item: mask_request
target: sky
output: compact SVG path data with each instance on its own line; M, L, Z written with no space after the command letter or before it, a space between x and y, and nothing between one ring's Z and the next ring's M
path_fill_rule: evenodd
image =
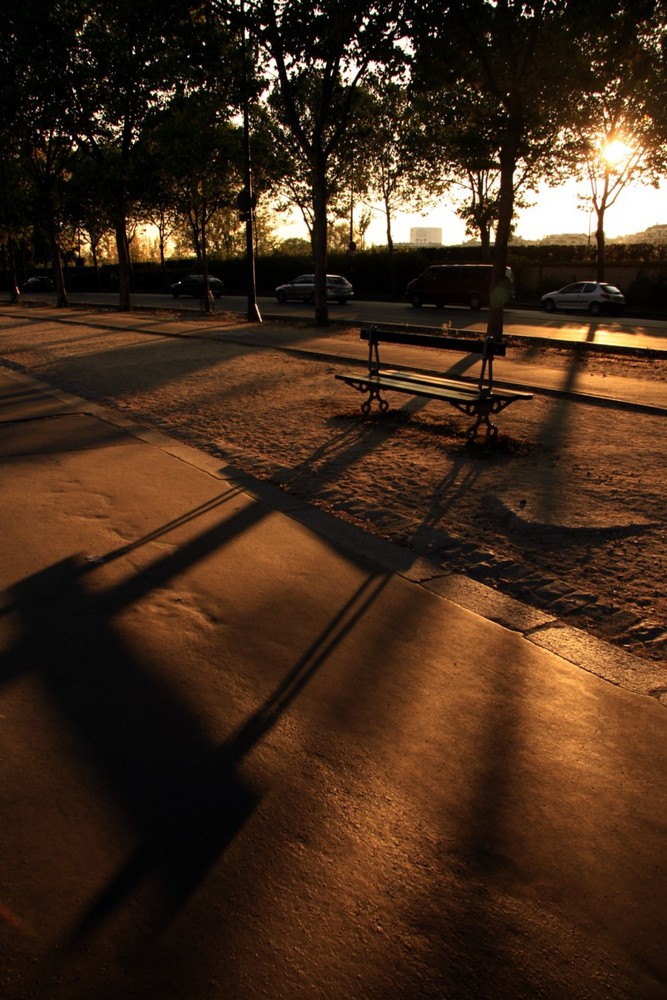
M545 187L533 197L534 207L522 211L518 217L517 236L530 240L537 240L549 235L589 232L589 213L579 202L577 192L586 192L586 186L572 182L555 189ZM634 234L656 224L667 224L667 180L661 189L640 185L628 186L620 195L615 205L608 210L605 216L605 232L608 238ZM442 240L445 245L454 245L466 241L465 226L446 202L420 215L399 215L392 223L392 235L395 243L409 242L411 226L442 228ZM377 212L367 235L367 244L386 244L386 238L384 214ZM591 220L591 230L596 224Z

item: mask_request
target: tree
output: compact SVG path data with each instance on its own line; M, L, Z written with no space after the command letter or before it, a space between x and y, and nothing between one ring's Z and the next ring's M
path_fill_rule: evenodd
M315 236L315 218L311 167L305 160L300 146L283 120L280 92L275 90L270 94L267 106L271 114L268 124L273 136L274 146L277 151L277 167L273 189L278 211L285 212L296 206L300 214L310 238L310 250L312 254ZM327 205L327 227L346 218L349 208L349 189L353 142L348 142L332 151L328 159L326 175Z
M578 38L574 26L578 5L567 0L465 0L444 4L434 1L414 4L411 11L412 36L416 50L416 84L423 90L440 94L440 107L447 101L453 115L465 122L472 102L484 135L494 135L495 161L499 179L492 296L487 331L497 339L502 336L508 247L514 218L516 173L520 162L543 163L553 156L555 144L583 96L579 86Z
M328 321L326 290L328 212L332 160L346 136L357 88L372 63L389 63L398 56L395 44L399 34L399 14L403 4L393 0L387 3L322 0L314 5L303 0L255 0L248 8L248 25L251 36L261 44L271 59L276 77L275 87L279 94L281 123L293 138L308 170L312 203L312 240L315 276L315 316L317 325L326 325ZM233 16L233 5L221 4L229 16Z
M430 95L422 114L423 127L427 132L451 191L459 193L455 200L458 214L465 222L468 235L479 238L484 259L491 261L491 246L499 219L501 174L499 138L502 134L496 109L490 107L485 95L467 86L458 86ZM553 138L549 136L522 148L513 174L513 198L515 210L526 205L526 193L547 175L558 177L558 157Z
M89 246L96 277L96 282L99 287L99 252L104 237L112 231L112 223L108 208L108 193L105 179L100 172L98 165L88 156L84 149L78 149L72 157L69 176L65 190L65 214L70 223L85 234L86 241Z
M46 6L38 0L26 0L7 9L3 29L3 41L1 53L2 112L3 128L11 137L11 146L17 151L17 160L29 178L34 192L33 207L36 214L36 224L47 233L57 295L57 305L67 305L62 264L63 201L64 188L75 146L75 139L81 118L77 96L81 79L77 51L77 42L83 20L83 3L78 0L65 0L57 5Z
M207 82L210 67L220 55L220 34L213 31L200 4L178 2L174 0L144 0L139 4L129 0L88 0L87 16L80 40L80 56L88 71L85 101L88 111L88 123L84 136L90 152L108 178L111 197L109 206L116 238L119 279L119 308L130 310L130 262L127 222L136 193L133 189L134 165L143 130L156 111L166 105L173 94Z
M3 250L3 265L8 277L10 301L16 304L20 301L20 295L17 276L17 247L25 238L28 226L30 207L30 199L27 187L27 179L19 164L17 149L12 146L10 137L6 137L0 147L0 240Z
M392 221L398 210L419 212L443 195L449 183L443 168L441 149L435 137L437 132L429 127L428 103L418 91L410 91L403 85L380 74L373 74L362 89L355 110L351 143L355 151L355 158L365 165L369 198L380 202L384 210L392 295L396 293Z
M660 42L665 32L652 1L634 3L619 5L606 19L604 44L593 38L593 28L582 36L589 39L586 54L590 64L591 84L587 99L570 130L579 162L579 173L587 177L590 187L590 204L595 215L597 280L605 280L605 215L631 181L657 185L667 163L664 139L656 125L655 117L662 115L654 99L660 74Z
M186 222L190 235L190 241L203 274L208 274L208 253L209 229L213 228L213 221L224 213L224 230L229 231L231 225L238 226L238 217L233 211L238 191L243 185L243 158L241 129L221 118L217 96L200 91L175 100L157 117L150 131L144 138L145 177L148 181L145 199L149 199L151 185L162 199L168 199L177 216Z

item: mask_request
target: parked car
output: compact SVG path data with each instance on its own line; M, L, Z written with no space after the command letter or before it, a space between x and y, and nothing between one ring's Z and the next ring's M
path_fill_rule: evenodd
M590 281L572 283L556 291L546 293L541 299L542 305L547 312L552 312L557 309L565 311L576 310L586 311L595 316L605 312L612 314L620 314L625 306L625 297L617 287L603 282L595 282Z
M49 277L31 277L25 281L20 290L23 293L47 292L54 291L54 283Z
M173 297L177 298L182 295L191 296L201 298L204 293L204 275L189 275L170 286L170 291ZM224 284L220 279L209 275L208 280L210 291L216 299L220 297L224 290Z
M493 274L493 266L489 264L436 264L429 267L420 275L408 283L405 294L406 298L416 309L425 304L432 304L439 308L454 304L467 306L474 310L489 305L491 294ZM507 267L505 271L505 280L494 299L500 301L504 305L514 296L514 282L511 268Z
M315 294L315 276L311 274L306 274L298 277L289 283L278 286L274 291L278 302L283 303L290 301L314 302ZM326 291L328 300L344 304L354 296L353 287L345 277L338 275L326 275Z

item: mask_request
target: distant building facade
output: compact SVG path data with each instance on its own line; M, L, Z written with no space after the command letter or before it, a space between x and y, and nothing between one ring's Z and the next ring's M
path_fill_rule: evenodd
M513 238L511 242L515 245L554 245L571 246L584 245L595 246L595 234L570 233L568 234L550 234L538 239L526 240L519 236ZM667 224L656 224L641 232L615 237L607 237L605 241L609 244L636 244L640 243L659 244L667 244Z
M410 245L415 246L442 246L442 228L434 227L412 227L410 230Z
M642 232L616 239L616 242L639 243L644 243L663 244L667 243L667 225L663 224L657 224L647 228Z

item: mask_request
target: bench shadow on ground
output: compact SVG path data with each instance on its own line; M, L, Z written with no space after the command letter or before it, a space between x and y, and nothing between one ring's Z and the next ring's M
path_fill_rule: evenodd
M323 484L381 447L406 425L411 425L420 432L443 440L445 475L422 494L415 512L418 522L411 543L416 552L432 550L451 541L443 521L449 509L470 494L480 479L488 482L490 493L497 501L506 494L510 498L518 488L528 511L538 526L557 524L576 504L567 463L562 465L552 460L567 444L573 430L576 404L572 396L586 362L584 352L574 351L568 366L563 368L559 392L549 399L544 418L534 426L529 440L515 439L501 427L496 449L486 449L482 440L469 447L463 428L467 418L457 413L450 421L440 413L435 421L425 419L430 400L413 397L398 407L387 393L392 404L387 414L373 410L372 417L362 420L358 410L333 418L338 426L343 419L350 425L290 472L289 484L297 489L315 467ZM523 530L520 512L516 518L493 517L495 529L510 532L515 542L520 541ZM461 375L480 364L478 357L469 354L450 366L446 374ZM524 358L532 356L536 349L531 344L521 353ZM595 525L591 525L592 539L601 540ZM485 501L483 510L487 512L492 509ZM517 485L517 469L522 477Z
M220 746L210 742L201 723L164 679L148 668L115 626L115 618L125 607L217 551L265 517L266 508L254 502L113 587L102 591L87 584L95 565L72 557L50 566L17 585L2 613L16 616L19 634L0 665L0 688L27 674L37 673L48 698L93 764L100 783L137 844L87 907L68 937L70 947L82 943L136 896L148 894L149 917L140 934L149 940L173 919L252 814L262 793L242 770L247 754L271 729L386 585L387 575L371 572L272 692ZM102 561L110 562L223 505L240 491L233 488L214 501L107 555Z

